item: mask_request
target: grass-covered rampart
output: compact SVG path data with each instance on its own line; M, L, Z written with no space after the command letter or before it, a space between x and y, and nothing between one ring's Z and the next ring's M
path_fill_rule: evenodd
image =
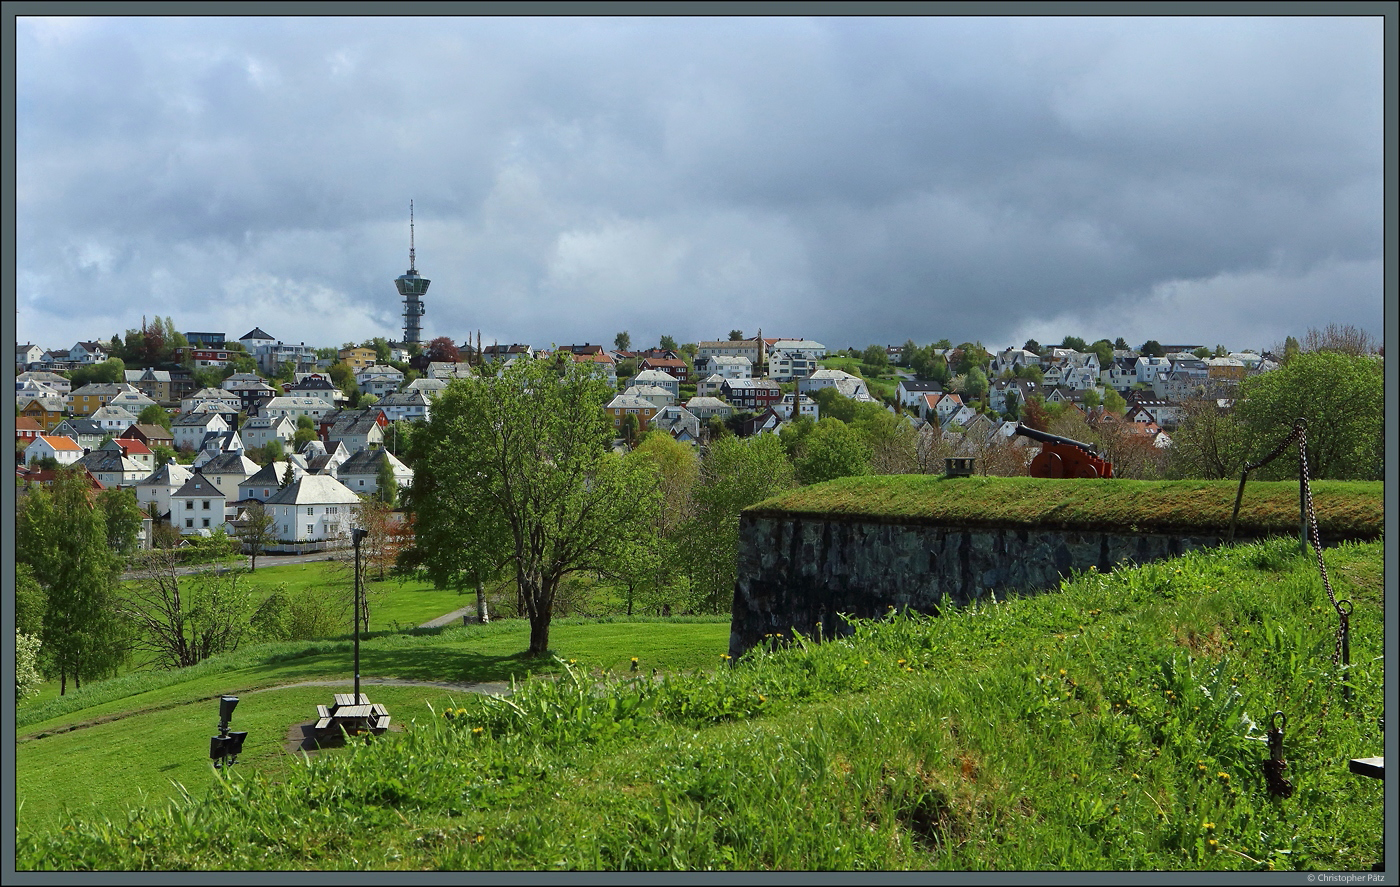
M508 699L461 698L416 718L408 731L264 772L248 767L185 800L34 827L20 810L16 860L20 869L373 869L1104 870L1368 870L1381 856L1384 784L1348 773L1348 758L1382 753L1383 545L1350 543L1327 549L1325 560L1338 596L1354 602L1351 670L1344 676L1332 663L1336 622L1312 561L1289 539L1203 551L1106 575L1091 571L1067 581L1059 593L946 612L938 619L899 614L859 624L851 637L819 644L788 638L727 668L599 676L590 662L560 663L558 681L530 681ZM1269 716L1283 711L1291 798L1271 797L1261 771ZM1355 687L1351 702L1340 695L1343 676Z
M745 514L769 517L796 516L821 519L979 527L1017 527L1116 532L1222 534L1228 530L1239 481L1165 481L975 477L952 478L924 475L892 475L844 478L793 490L751 506ZM1315 481L1310 487L1324 545L1343 539L1379 538L1383 532L1383 484L1379 482ZM1299 483L1251 481L1246 485L1236 532L1241 537L1299 533Z

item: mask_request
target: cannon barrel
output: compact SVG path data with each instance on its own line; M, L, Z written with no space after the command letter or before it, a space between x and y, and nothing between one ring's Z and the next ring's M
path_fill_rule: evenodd
M1097 455L1096 451L1088 444L1034 429L1018 423L1014 433L1044 443L1055 443L1077 447L1088 453Z

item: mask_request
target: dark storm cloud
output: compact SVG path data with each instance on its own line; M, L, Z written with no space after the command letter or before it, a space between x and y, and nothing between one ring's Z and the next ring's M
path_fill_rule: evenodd
M21 20L18 44L19 337L54 347L138 325L141 314L172 314L180 327L240 334L256 324L285 339L326 344L396 332L401 322L391 280L407 267L407 200L416 200L418 267L432 279L425 333L532 342L606 341L623 328L641 345L667 333L685 341L724 335L729 329L813 337L832 345L976 338L996 347L1071 334L1260 346L1334 321L1381 331L1381 32L1379 19L955 19L199 19Z

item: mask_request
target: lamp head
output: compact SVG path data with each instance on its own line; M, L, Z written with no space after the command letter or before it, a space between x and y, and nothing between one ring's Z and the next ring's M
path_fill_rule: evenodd
M233 712L239 701L238 697L234 696L221 696L220 701L220 720L227 723L231 718Z

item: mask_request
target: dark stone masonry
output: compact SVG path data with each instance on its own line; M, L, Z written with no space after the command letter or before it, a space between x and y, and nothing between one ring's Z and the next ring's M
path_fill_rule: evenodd
M967 603L1056 588L1064 577L1092 566L1105 572L1125 563L1145 563L1220 544L1221 537L1063 530L1037 530L1029 527L969 528L743 514L741 518L738 568L729 651L736 658L771 633L787 634L794 628L810 637L820 631L829 637L845 628L837 614L866 618L882 615L891 607L935 614L942 606Z

